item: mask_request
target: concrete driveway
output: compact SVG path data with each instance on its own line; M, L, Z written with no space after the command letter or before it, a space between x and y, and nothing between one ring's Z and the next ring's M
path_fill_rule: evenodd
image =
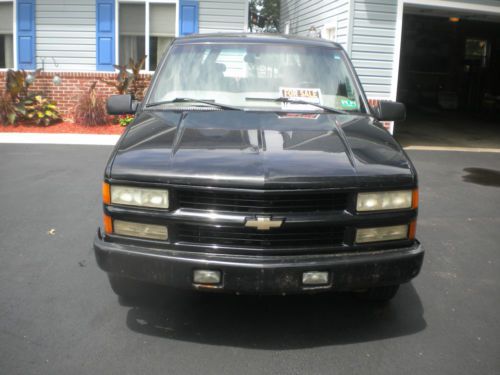
M500 124L498 120L481 118L472 114L434 110L427 108L409 108L407 120L396 124L394 136L403 146L448 147L480 148L484 149L500 147Z
M245 297L201 295L168 291L133 305L121 304L110 289L105 275L96 265L91 244L101 216L100 187L103 167L111 148L107 146L11 145L1 144L0 150L0 373L5 374L294 374L499 374L500 368L500 154L485 153L410 151L410 155L420 173L421 205L418 235L427 250L423 272L415 281L404 286L394 301L387 307L374 306L358 301L349 294L283 297Z

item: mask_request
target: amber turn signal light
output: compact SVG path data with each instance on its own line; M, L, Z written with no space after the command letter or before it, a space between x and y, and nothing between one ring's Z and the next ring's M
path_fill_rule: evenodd
M413 240L415 239L416 231L416 219L409 224L408 235L408 239Z
M412 191L412 209L414 209L418 208L418 204L419 196L418 188Z
M103 216L103 222L104 230L105 234L112 234L113 230L113 225L112 218L109 216L105 214Z
M104 182L102 185L102 191L103 203L106 204L110 204L111 202L110 190L110 186L108 183Z

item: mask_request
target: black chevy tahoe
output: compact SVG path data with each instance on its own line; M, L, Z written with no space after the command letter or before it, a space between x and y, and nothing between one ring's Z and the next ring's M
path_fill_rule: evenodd
M421 269L424 252L415 235L418 201L417 174L406 154L379 121L404 120L405 110L403 104L383 101L375 108L370 107L352 65L341 46L324 40L260 34L204 35L175 39L164 55L143 101L139 103L126 95L113 96L108 101L108 113L113 114L135 113L135 119L119 140L105 169L103 189L104 219L93 246L99 266L108 273L112 289L120 296L135 295L151 284L233 293L285 294L337 290L355 290L368 299L387 300L395 295L399 285L415 277Z

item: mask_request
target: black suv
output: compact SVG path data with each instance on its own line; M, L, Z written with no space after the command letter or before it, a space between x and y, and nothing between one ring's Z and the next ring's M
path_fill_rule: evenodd
M394 296L400 284L408 281L420 273L424 252L415 235L418 199L417 174L406 154L379 121L404 120L405 110L401 103L381 102L375 110L370 107L350 61L341 46L324 40L260 34L202 35L174 40L163 57L144 100L140 104L125 94L108 99L108 113L113 114L135 113L135 119L119 140L106 166L103 186L104 220L93 245L99 266L108 273L112 289L120 296L136 295L150 284L232 293L286 294L336 290L353 290L370 299L387 300Z

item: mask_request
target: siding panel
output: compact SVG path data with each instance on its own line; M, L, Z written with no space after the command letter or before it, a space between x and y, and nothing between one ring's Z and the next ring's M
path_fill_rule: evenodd
M353 51L351 54L352 59L359 59L376 62L377 61L382 61L391 62L392 64L393 58L393 54L381 54L370 52L361 52Z
M389 61L374 61L370 59L359 59L353 57L352 60L353 64L356 68L357 72L361 68L373 69L372 74L380 73L381 70L385 70L388 76L392 76L392 59Z
M392 84L396 36L397 0L355 0L354 9L352 47L351 45L353 63L366 93L369 98L390 99Z
M395 30L396 26L395 22L391 21L378 20L372 19L365 19L355 18L354 21L354 26L357 27L363 27L377 29L384 29Z
M349 0L281 0L281 20L280 22L281 32L284 32L285 24L290 22L290 34L296 34L306 36L313 25L319 32L327 24L334 22L336 19L337 29L336 41L342 45L347 50L349 26Z
M395 42L395 38L393 37L376 36L372 37L370 36L364 36L354 35L352 39L353 43L358 44L356 43L363 44L380 45L389 46L393 46ZM391 51L392 53L392 48Z
M202 33L225 32L239 32L246 31L245 29L247 18L246 10L247 4L246 0L200 0L199 5L199 32Z
M393 29L380 28L368 27L363 27L357 26L354 31L353 35L356 36L362 36L377 37L375 36L388 37L393 38L394 34Z
M377 44L368 44L356 42L353 41L352 50L352 52L371 52L375 54L373 55L384 54L390 54L392 55L394 48L394 43L388 44L389 45Z
M36 13L36 42L37 67L41 67L42 63L41 58L45 57L45 69L89 71L96 71L96 25L95 0L37 0ZM53 56L58 66L54 66Z

